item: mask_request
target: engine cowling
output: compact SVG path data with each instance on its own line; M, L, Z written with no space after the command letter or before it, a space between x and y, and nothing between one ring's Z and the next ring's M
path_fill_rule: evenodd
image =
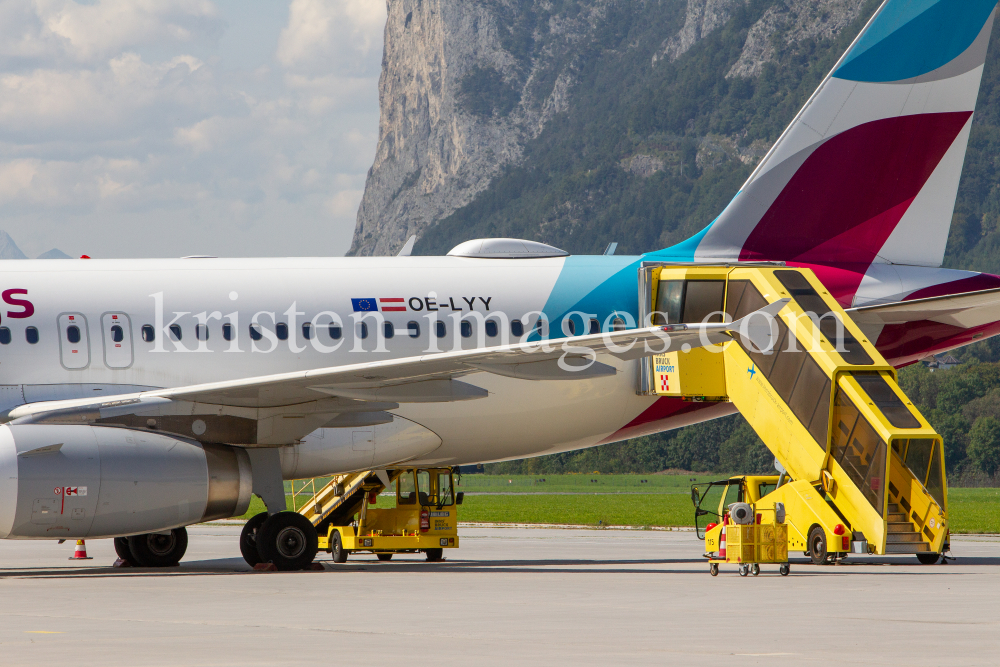
M154 532L208 520L240 515L248 511L253 481L249 459L242 449L218 445L207 445L168 435L108 427L80 425L1 425L0 430L0 538L52 539L109 537Z

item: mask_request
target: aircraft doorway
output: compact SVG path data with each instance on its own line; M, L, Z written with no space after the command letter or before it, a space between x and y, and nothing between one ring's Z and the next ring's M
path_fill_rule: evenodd
M79 370L88 368L90 361L89 332L85 316L78 313L65 313L58 316L58 325L60 340L60 346L61 362L64 368L71 370Z
M106 367L113 369L122 369L130 367L133 362L132 331L129 317L123 313L104 313L102 317L102 333L104 345L104 355Z

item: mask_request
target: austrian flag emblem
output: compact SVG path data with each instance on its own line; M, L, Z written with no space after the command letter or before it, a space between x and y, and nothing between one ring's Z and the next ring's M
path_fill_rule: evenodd
M407 312L404 298L351 298L354 313L355 312Z

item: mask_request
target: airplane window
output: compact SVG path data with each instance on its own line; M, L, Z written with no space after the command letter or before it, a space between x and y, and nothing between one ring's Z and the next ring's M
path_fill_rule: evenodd
M121 343L124 339L124 335L123 328L119 325L113 325L110 330L112 341L116 343Z
M462 337L467 338L471 337L473 332L472 328L472 324L469 320L465 320L461 322L460 330Z
M155 331L153 326L147 324L142 326L141 331L141 335L144 342L155 342Z
M576 335L576 326L575 321L569 317L568 324L569 335L574 336Z
M589 334L596 334L600 333L600 323L598 319L591 319L590 321Z
M329 324L329 334L331 338L335 340L339 340L342 336L342 330L340 326L333 324Z
M222 333L224 341L231 341L233 334L233 329L232 324L228 323L224 323L222 329Z
M384 322L384 335L386 339L393 338L394 334L394 325L390 322Z
M67 326L66 333L68 342L75 344L79 343L81 339L81 333L79 327L74 325Z
M418 322L414 321L410 321L407 326L409 335L412 338L418 338L420 335L420 327Z
M359 327L360 331L360 338L365 339L368 337L368 330L367 323L361 322Z
M282 322L276 323L276 329L275 329L278 340L287 340L289 334L288 325Z
M543 318L540 316L536 323L535 328L539 336L544 335L544 327L545 323Z
M176 324L172 324L169 328L171 335L172 339L179 342L182 338L182 331L180 325Z
M251 324L249 327L249 331L251 339L255 341L259 341L263 338L260 326L256 324Z
M26 339L29 344L37 344L39 340L39 334L37 328L32 326L33 327L27 327L25 331Z
M435 323L436 327L436 336L439 338L443 338L447 335L447 331L446 324L440 320Z
M513 336L519 337L523 335L524 331L523 323L519 320L513 320L511 323L511 332Z
M302 326L302 332L304 340L312 340L312 328L310 323L304 323Z
M499 331L499 327L497 321L493 320L487 320L485 324L485 332L488 337L494 337L498 336Z
M0 344L7 345L11 343L12 338L11 333L9 328L5 327L0 327Z
M196 324L195 330L196 334L196 339L200 341L208 341L209 333L207 325L200 324Z
M625 330L625 323L623 319L619 317L615 317L612 322L612 329L615 331L621 331Z

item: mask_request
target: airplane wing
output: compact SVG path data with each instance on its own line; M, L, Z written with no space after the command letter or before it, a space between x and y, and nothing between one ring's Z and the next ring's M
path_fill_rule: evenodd
M771 343L770 319L758 315L774 317L789 300L784 298L733 323L669 325L424 355L171 388L120 395L98 401L83 399L32 403L9 410L4 420L14 423L93 423L145 428L148 420L180 425L166 429L190 436L194 420L223 419L229 434L224 441L230 444L286 444L338 419L351 426L363 425L364 419L385 421L385 411L398 408L400 403L448 402L486 398L489 392L457 378L483 372L524 380L587 380L617 374L617 368L596 360L604 354L627 360L678 350L686 350L728 342L742 334L762 349Z
M902 324L919 321L932 321L966 329L991 323L1000 320L1000 289L991 289L957 295L950 295L853 308L845 311L871 340L876 340L885 325Z

